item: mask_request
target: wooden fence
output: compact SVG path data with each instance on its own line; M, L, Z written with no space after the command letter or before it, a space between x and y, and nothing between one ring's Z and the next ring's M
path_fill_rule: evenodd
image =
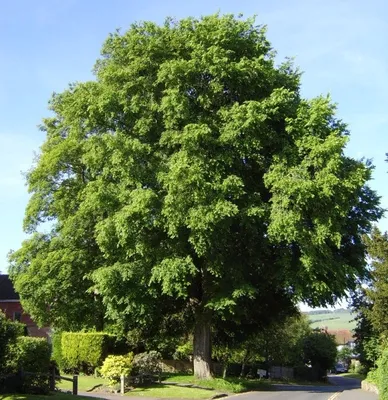
M63 380L72 382L72 394L77 396L78 392L78 375L75 375L71 378L63 376L56 375L54 371L50 373L37 373L26 371L21 370L16 374L11 374L5 375L0 377L7 378L13 378L20 379L21 382L25 376L29 376L46 377L48 378L49 388L50 392L55 390L55 382L60 379Z

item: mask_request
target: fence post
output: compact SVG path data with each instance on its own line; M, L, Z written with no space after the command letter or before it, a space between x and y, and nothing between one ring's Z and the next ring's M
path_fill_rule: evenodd
M125 391L125 375L122 374L120 378L120 391L121 395L124 395Z
M79 376L75 375L73 377L73 395L77 395L78 391L78 377Z
M55 368L53 368L49 376L49 389L50 391L54 391L55 389Z

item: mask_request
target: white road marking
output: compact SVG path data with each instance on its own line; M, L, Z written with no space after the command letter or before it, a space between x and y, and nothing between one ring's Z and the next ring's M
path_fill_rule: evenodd
M335 400L341 393L342 392L337 392L335 393L331 396L330 396L328 400Z

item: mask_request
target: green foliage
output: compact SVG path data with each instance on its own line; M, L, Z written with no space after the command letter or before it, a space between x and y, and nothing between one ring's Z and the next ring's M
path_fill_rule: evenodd
M357 348L355 349L359 352L361 362L368 370L376 367L376 363L381 354L385 341L388 336L388 313L386 304L388 300L388 233L383 234L375 227L370 236L365 236L364 240L367 246L368 254L371 261L371 273L367 288L361 288L353 294L352 298L353 302L353 307L358 315L356 317L357 325L355 332Z
M303 361L306 364L310 364L313 370L315 370L315 378L319 379L326 375L326 372L333 367L337 357L337 351L335 337L324 332L320 332L314 331L306 337L302 339Z
M376 367L376 363L381 354L380 338L378 333L374 328L369 317L373 304L368 296L365 288L359 287L352 295L352 308L355 315L356 324L355 333L355 342L356 344L355 351L359 356L360 361L367 371L368 371Z
M105 359L100 369L101 374L103 378L108 379L109 385L113 386L120 382L121 375L127 376L131 373L133 366L133 353L128 353L130 354L118 356L112 355L108 355Z
M292 311L297 301L303 300L312 305L332 304L365 275L365 250L361 237L381 215L378 196L366 186L373 167L343 155L348 136L347 126L335 117L335 107L327 96L306 100L301 98L300 74L289 60L277 67L274 52L265 36L265 29L249 19L212 15L198 19L168 20L161 26L148 22L132 25L128 31L111 34L102 47L102 57L95 65L95 81L74 84L62 93L54 95L50 103L53 116L42 121L46 139L36 163L26 178L31 196L26 212L25 229L34 233L10 258L10 273L28 312L41 323L49 321L59 328L100 325L103 315L126 328L138 327L152 337L166 317L180 315L187 329L202 325L208 329L196 329L196 336L215 326L227 325L232 332L247 326L252 329L268 327L282 310ZM54 221L52 232L44 236L35 232L44 221ZM211 342L205 353L209 364ZM166 334L176 327L170 322Z
M261 354L266 358L267 364L274 365L293 366L298 362L298 358L302 352L301 345L304 339L311 334L311 329L307 318L303 315L297 315L299 316L290 317L279 323L275 324L263 331L262 335L263 335L265 345L261 350Z
M107 334L95 332L90 333L80 332L63 332L61 337L62 359L66 369L87 373L91 373L97 367L101 366L108 353L110 347L113 340L113 337Z
M29 393L48 393L49 389L48 384L48 376L50 365L50 347L46 339L42 338L26 337L21 336L17 338L16 342L10 347L10 352L8 362L8 371L15 373L23 371L35 374L24 374L21 388L22 392Z
M355 370L354 372L359 375L365 378L368 372L368 370L364 365L360 364L359 364L355 366Z
M350 363L352 356L353 352L352 349L346 346L343 346L337 353L337 361L345 363L346 365L350 365Z
M383 234L376 228L374 228L371 236L365 238L367 244L368 254L372 261L372 285L366 292L372 304L367 316L376 332L384 337L388 337L388 309L387 305L388 297L388 234L387 232Z
M54 331L51 336L51 358L56 364L60 370L62 370L66 369L66 365L64 362L62 354L62 332L60 331Z
M388 378L387 380L388 372L388 349L385 349L377 363L378 366L377 371L377 383L379 391L379 399L382 400L388 400Z
M296 315L274 323L257 333L252 334L240 341L236 342L236 337L225 338L222 343L217 343L217 336L215 345L213 347L213 356L226 367L229 363L245 364L260 363L269 369L271 365L293 366L300 361L300 357L302 353L302 342L304 338L311 334L308 318L303 315ZM242 370L240 375L244 375L244 370Z
M142 374L149 374L156 375L161 373L161 354L156 351L150 351L135 355L133 362L133 372L135 375Z
M25 326L17 322L13 322L6 318L5 314L0 310L0 374L6 371L6 367L9 350L10 345L14 344L18 336L23 336Z
M48 326L52 325L61 330L77 331L85 328L102 330L104 308L99 297L89 290L92 285L89 273L99 261L97 252L92 246L89 234L83 231L81 238L80 231L81 227L73 228L72 236L73 242L61 237L54 230L49 234L33 233L30 238L24 241L20 249L9 254L9 273L15 288L19 294L24 308L40 326Z
M189 360L190 356L192 356L193 352L193 342L192 337L190 341L190 339L179 345L176 348L173 358L179 360Z
M379 384L379 374L380 374L378 370L376 369L372 369L368 372L366 380L369 382L373 383L378 386Z
M215 378L208 380L202 380L198 379L192 375L174 375L164 380L164 382L178 382L184 384L188 384L197 385L206 388L213 389L219 392L224 393L240 393L255 390L261 390L268 389L269 385L265 381L257 379L250 379L236 378L230 377L225 379L219 378Z

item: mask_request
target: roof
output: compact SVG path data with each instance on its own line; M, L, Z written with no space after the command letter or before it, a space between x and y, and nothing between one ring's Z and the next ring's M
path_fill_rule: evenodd
M15 291L12 283L8 275L2 274L0 274L0 301L9 300L19 300L19 296Z

